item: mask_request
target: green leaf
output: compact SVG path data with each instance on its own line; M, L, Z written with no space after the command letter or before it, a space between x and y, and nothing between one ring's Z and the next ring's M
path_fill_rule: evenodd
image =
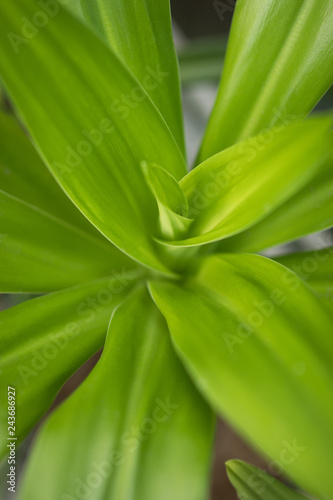
M333 247L326 247L307 252L303 252L282 256L275 259L278 262L289 268L297 274L313 288L318 294L321 300L325 302L332 310L333 307Z
M0 190L0 219L1 223L0 270L0 293L37 293L57 290L87 281L109 275L112 270L120 270L124 266L135 268L136 264L107 242L82 231Z
M159 211L159 219L158 236L162 238L171 239L179 239L185 235L193 221L187 217L189 208L185 195L177 181L164 169L157 165L142 162L141 164L147 183L157 202Z
M80 261L85 262L84 267L92 268L87 275L87 279L95 278L109 273L110 267L119 269L123 266L136 267L127 257L110 244L81 213L63 192L37 154L26 135L13 116L0 111L0 183L3 191L36 208L67 223L88 233L81 235L80 250L77 246L74 261L70 254L70 250L79 240L75 229L76 236L72 237L68 227L65 245L61 249L61 254L66 253L62 266L64 267L57 279L63 287L76 284L75 277L82 282L82 272L70 278L73 269L77 269ZM6 240L5 245L0 253L3 259L0 268L5 269L0 283L4 284L4 276L7 276L6 288L1 288L1 291L24 291L50 291L54 289L50 274L49 264L46 268L47 259L40 254L44 250L50 253L48 259L55 253L51 245L55 237L59 237L59 225L51 223L56 232L49 243L41 233L37 235L35 241L31 242L26 230L20 233L20 228L32 212L29 207L24 215L22 203L14 204L22 213L22 220L11 220L10 232L15 241L9 246L8 233L3 233L0 241ZM36 217L34 212L31 218L36 221L42 232L44 227L50 223L43 216ZM24 241L29 244L30 249L28 255L24 246ZM35 234L37 227L31 229L31 234ZM56 269L51 270L51 275L57 273ZM21 234L23 239L16 243ZM36 244L36 252L31 248ZM2 225L2 232L6 228ZM60 288L58 283L55 288ZM42 259L37 263L38 258Z
M179 72L172 34L170 8L170 0L136 0L129 2L125 0L76 0L72 2L66 2L67 7L97 30L134 74L163 116L182 151L185 155L183 120L180 93Z
M229 239L225 240L219 244L218 250L222 252L231 252L235 251L250 252L256 252L280 244L290 242L306 235L333 227L333 159L332 154L328 161L322 165L315 176L309 180L303 188L280 207L254 226L247 230Z
M303 187L305 183L315 175L321 162L326 158L330 149L330 142L327 132L331 124L331 119L326 117L316 117L303 122L290 124L288 127L272 129L266 138L259 136L234 146L210 158L189 173L180 183L189 203L189 217L196 219L192 225L187 239L168 243L173 245L184 246L199 245L228 237L252 226L282 204Z
M7 398L7 386L13 387L16 392L16 426L15 435L20 442L39 420L49 407L64 382L91 356L103 346L111 313L124 298L133 285L135 274L122 271L102 280L93 282L42 297L30 300L0 313L1 340L0 359L1 397L4 402ZM1 440L1 457L6 451L8 414L6 405L2 403L0 412Z
M305 117L333 83L333 33L332 29L333 7L331 0L295 0L291 2L282 2L278 0L267 0L263 6L262 0L237 0L222 77L216 101L201 149L198 162L202 162L210 156L238 142L271 128L275 125L284 125L297 118Z
M322 498L331 498L333 493L331 468L333 441L331 432L333 413L331 398L333 387L333 372L332 368L333 346L331 340L332 322L328 314L315 296L296 275L283 266L261 256L243 255L216 255L205 260L199 273L181 287L171 283L153 282L151 288L154 299L165 317L178 352L196 383L214 407L231 422L234 427L258 449L273 459L275 468L285 473L306 490L312 492Z
M0 110L0 184L3 191L33 205L54 216L95 235L102 238L101 234L87 220L63 192L44 164L14 117Z
M38 28L32 24L37 15L47 16L40 5L33 0L19 0L13 4L2 4L0 8L1 21L0 30L0 71L8 92L18 109L23 120L38 146L41 155L65 191L88 219L109 239L127 254L146 265L162 271L167 271L155 253L155 245L150 238L156 224L157 212L154 200L146 184L140 166L141 161L156 162L168 170L178 180L186 171L184 159L162 117L144 90L116 55L89 29L56 4L45 27ZM35 33L29 39L23 37L28 33ZM120 102L129 98L128 105Z
M5 106L5 97L4 90L0 82L0 109L3 110Z
M294 491L264 471L247 463L240 460L231 460L226 463L227 472L230 481L237 491L240 498L245 500L306 500L306 497Z
M50 417L37 440L23 483L20 498L29 499L67 500L86 495L92 500L157 500L200 500L205 497L208 487L210 456L215 418L186 375L172 348L165 322L145 290L141 289L134 294L117 309L112 318L104 351L98 364L79 389Z

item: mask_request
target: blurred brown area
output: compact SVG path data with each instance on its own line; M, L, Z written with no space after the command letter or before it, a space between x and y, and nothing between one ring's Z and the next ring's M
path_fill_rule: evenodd
M75 391L92 370L101 356L102 350L95 354L75 372L72 376L64 385L56 397L52 406L49 411L49 413L51 412L60 404L71 394Z
M211 500L237 500L238 496L229 481L226 473L225 462L231 459L241 459L261 468L265 468L265 461L254 452L238 435L226 422L219 420L217 427L215 447L212 476Z
M0 311L7 309L11 305L8 299L8 295L0 295Z
M171 0L171 8L173 18L181 29L185 36L189 38L197 38L229 33L235 2L235 0L209 0L208 2L204 0Z

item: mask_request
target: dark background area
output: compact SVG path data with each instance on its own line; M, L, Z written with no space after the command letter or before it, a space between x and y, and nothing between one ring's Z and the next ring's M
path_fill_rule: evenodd
M220 35L226 34L229 32L232 16L233 7L235 0L224 0L217 3L213 1L197 0L171 0L171 4L172 14L174 19L187 37L192 38ZM221 7L223 3L225 7ZM225 13L223 14L224 9Z

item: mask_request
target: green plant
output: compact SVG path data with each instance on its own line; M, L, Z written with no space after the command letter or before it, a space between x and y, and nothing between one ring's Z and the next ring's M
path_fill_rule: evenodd
M292 490L269 475L264 471L239 460L229 460L226 465L229 478L231 482L236 489L241 500L305 500L306 497Z
M0 115L1 167L1 285L1 292L46 294L1 312L2 455L8 457L8 441L14 449L46 412L65 380L94 353L104 346L102 357L86 380L46 421L36 441L21 487L22 500L137 499L203 499L207 493L215 414L222 414L249 441L303 489L323 499L332 498L332 312L332 247L273 260L256 254L262 250L333 226L331 117L318 114L304 120L333 81L332 0L238 0L217 100L198 157L199 165L187 174L177 61L173 45L168 0L136 0L79 0L62 7L54 0L17 0L0 5L0 72L4 88L29 136L29 140L11 115ZM12 387L7 414L7 386ZM290 490L290 499L300 497Z

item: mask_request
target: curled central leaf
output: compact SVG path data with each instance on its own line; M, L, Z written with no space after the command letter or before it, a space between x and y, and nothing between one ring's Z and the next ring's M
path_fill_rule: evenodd
M163 239L170 240L176 240L185 237L188 232L193 220L187 217L189 209L187 199L182 189L176 180L171 174L161 167L155 164L149 164L146 162L141 162L141 166L147 183L156 200L159 209L158 232L158 236Z

